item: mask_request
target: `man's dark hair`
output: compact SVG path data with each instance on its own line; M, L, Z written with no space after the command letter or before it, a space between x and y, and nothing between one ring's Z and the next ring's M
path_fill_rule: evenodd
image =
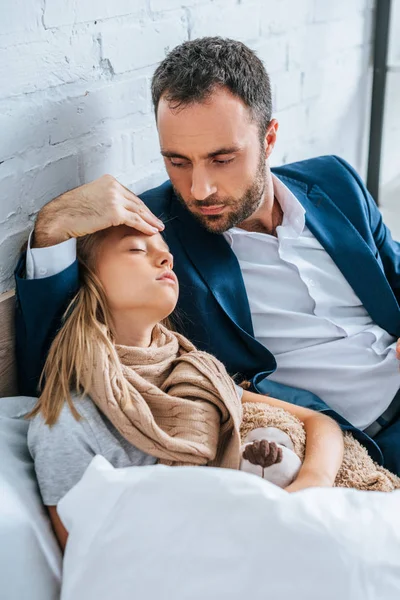
M159 102L162 96L175 108L180 108L194 103L206 101L217 87L225 87L234 95L240 98L249 107L252 118L258 122L261 139L265 136L266 129L271 119L272 107L270 80L262 62L253 51L239 41L217 37L205 37L186 42L174 48L159 65L152 78L152 97L156 118Z

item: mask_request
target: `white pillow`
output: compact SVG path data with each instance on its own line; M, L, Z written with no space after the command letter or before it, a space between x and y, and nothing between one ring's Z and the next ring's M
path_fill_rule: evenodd
M33 463L27 447L27 438L28 422L22 418L34 407L37 398L21 397L0 398L0 597L9 600L54 600L59 599L61 575L61 554L41 499L35 476Z
M400 593L400 492L387 494L339 489L313 489L290 495L261 478L242 472L210 468L149 466L115 469L102 457L96 456L81 480L58 504L59 513L70 533L65 555L62 600L133 600L233 600L274 598L281 600L363 600L370 598L382 600L399 600Z

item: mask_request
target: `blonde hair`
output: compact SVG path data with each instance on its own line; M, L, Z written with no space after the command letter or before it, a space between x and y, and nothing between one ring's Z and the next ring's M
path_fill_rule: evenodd
M41 412L46 424L51 426L56 423L65 402L67 402L76 420L81 418L73 403L71 391L79 393L82 397L88 393L92 375L95 352L99 345L104 345L109 354L110 366L116 381L122 392L123 404L128 400L129 392L115 346L111 318L104 289L95 272L96 258L101 243L105 236L105 232L101 231L78 239L77 250L80 267L81 286L62 317L62 325L51 345L38 386L43 389L36 405L26 418L32 418ZM163 324L170 327L169 321L164 319Z

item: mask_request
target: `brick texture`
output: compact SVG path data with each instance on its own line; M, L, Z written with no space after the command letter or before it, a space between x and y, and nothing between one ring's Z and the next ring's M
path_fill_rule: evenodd
M159 151L149 92L150 80L156 66L169 49L183 41L206 35L228 36L242 40L257 52L271 74L275 116L280 122L278 141L271 161L273 165L326 153L339 153L363 172L369 117L372 0L178 0L16 0L8 3L0 22L0 293L14 286L12 273L21 243L27 238L37 213L44 204L59 194L108 172L138 193L163 181L166 177ZM393 107L397 132L400 126ZM397 47L392 54L399 56Z

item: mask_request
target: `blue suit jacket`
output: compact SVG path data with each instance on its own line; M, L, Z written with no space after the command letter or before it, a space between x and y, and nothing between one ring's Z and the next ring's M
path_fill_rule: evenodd
M268 376L277 368L273 354L255 339L247 296L237 259L223 236L208 233L176 199L171 185L168 181L158 188L145 192L141 197L151 210L166 223L165 236L174 258L175 268L180 284L180 296L177 313L179 329L198 347L215 355L226 365L228 371L240 379L251 379L255 391L269 394L284 400L321 411L334 417L344 429L350 429L367 447L376 460L382 461L380 450L370 438L354 428L312 393L268 381ZM273 173L291 190L306 210L306 224L332 258L363 303L373 320L390 334L400 337L400 244L393 241L374 202L357 174L345 161L333 156L325 156L272 169ZM17 302L16 320L17 356L21 394L35 394L38 379L46 353L68 302L78 288L79 278L77 262L57 276L29 281L23 278L25 257L21 256L16 272ZM264 285L274 285L272 280ZM327 380L327 386L335 384Z

